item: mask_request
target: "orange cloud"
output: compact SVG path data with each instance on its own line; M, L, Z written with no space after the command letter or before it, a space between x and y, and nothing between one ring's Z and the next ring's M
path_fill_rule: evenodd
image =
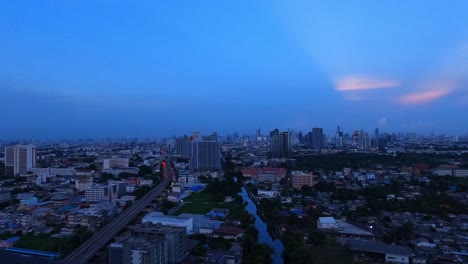
M349 76L344 78L343 78L336 81L336 90L343 91L367 90L372 89L389 88L396 87L400 85L400 81L390 80L384 80L370 77L356 76Z
M422 104L430 102L442 97L450 93L450 89L446 88L438 88L440 89L422 91L408 94L403 96L399 98L399 102L406 105Z

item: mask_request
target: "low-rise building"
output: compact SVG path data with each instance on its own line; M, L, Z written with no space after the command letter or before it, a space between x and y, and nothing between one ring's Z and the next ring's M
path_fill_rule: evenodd
M93 177L89 176L78 176L75 181L75 188L79 191L84 191L93 187Z
M369 240L345 239L344 242L346 247L350 249L353 252L358 254L362 257L366 258L374 263L380 262L396 264L409 264L411 259L414 255L411 249L407 247L394 245L388 245L380 242Z
M221 237L225 239L236 239L236 240L240 238L244 235L245 231L245 230L239 227L227 224L222 224L218 229L213 232L213 237Z
M304 172L300 171L293 171L292 174L291 178L292 182L292 187L295 188L300 188L303 186L308 186L313 187L314 183L314 177L313 173Z
M31 197L24 199L20 200L20 204L22 205L29 206L33 206L37 205L38 201L39 200L35 197Z
M91 202L93 202L106 201L110 203L114 201L118 198L118 188L117 184L111 184L107 185L97 185L89 189L85 190L85 197L86 201Z
M162 225L179 227L184 227L189 234L193 232L193 219L191 218L187 218L172 216L167 216L163 214L165 213L159 212L151 212L144 216L142 220L142 223L162 224Z
M258 174L258 182L263 182L268 181L274 183L274 182L278 182L283 178L286 176L286 169L282 168L263 168Z
M128 168L129 166L129 159L127 158L114 158L110 159L103 159L103 168L104 170L113 169L124 168Z
M6 191L0 191L0 203L4 202L9 201L11 200L11 196L10 192Z
M59 195L51 198L51 200L53 203L53 207L55 208L59 208L70 204L70 198L69 196Z
M336 220L332 217L319 217L319 218L317 221L317 228L322 229L330 229L337 228L337 224Z

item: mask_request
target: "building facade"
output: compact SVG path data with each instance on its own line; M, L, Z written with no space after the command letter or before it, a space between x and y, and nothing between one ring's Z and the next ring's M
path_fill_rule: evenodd
M269 181L273 183L275 182L279 182L280 180L286 176L286 169L282 168L268 168L268 167L260 170L257 177L258 182L262 182Z
M108 185L98 185L91 188L85 190L85 197L86 201L91 202L93 202L106 201L110 203L114 201L118 198L118 193L119 189L117 184L110 184Z
M309 135L309 147L315 150L319 150L323 148L324 146L324 141L323 128L313 128Z
M84 191L93 187L93 177L87 176L78 176L75 181L75 188L79 191Z
M131 232L132 236L137 237L161 238L165 239L167 243L168 253L168 263L175 263L179 262L187 256L187 242L186 229L183 227L167 226L159 224L152 224L148 222L143 224L138 225L132 228Z
M221 169L221 148L220 144L217 139L217 135L214 133L213 135L200 137L198 136L192 136L189 149L190 153L189 166L192 171L217 171Z
M128 168L129 166L129 159L127 158L114 158L110 159L103 159L103 169L111 169Z
M142 237L131 237L119 243L113 243L107 247L106 254L106 263L111 264L164 264L168 263L168 254L167 241L163 238L158 237L154 238Z
M313 187L314 183L314 177L313 173L310 173L298 171L293 171L292 174L291 179L292 177L292 187L295 188L300 188L303 186L308 186Z
M281 132L280 133L278 129L276 129L270 132L270 154L272 158L282 158L289 157L291 153L291 136L289 132Z
M175 150L176 154L178 154L184 157L189 157L190 155L190 150L189 152L190 146L190 138L186 135L182 136L184 137L180 137L176 139L175 144Z
M5 177L13 177L20 174L24 174L29 171L36 166L36 146L32 145L17 145L13 146L9 146L5 147Z

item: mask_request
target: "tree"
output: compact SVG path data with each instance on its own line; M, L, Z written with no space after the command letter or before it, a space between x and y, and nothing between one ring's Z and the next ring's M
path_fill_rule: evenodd
M313 190L311 186L304 185L302 186L301 187L301 194L302 194L306 196L312 196L313 194Z
M253 250L246 258L246 263L264 263L268 264L269 263L273 263L273 261L271 255L274 251L271 247L264 243L260 244L255 245Z
M303 246L301 247L296 249L292 252L291 257L291 263L298 264L313 264L315 256L312 254L311 247L309 246Z
M132 178L138 176L137 174L134 174L126 172L123 172L119 173L118 177L119 179L128 178Z
M109 180L113 179L115 177L110 173L105 172L101 173L101 178L106 181Z
M129 206L130 208L132 204L133 206L133 202L129 200L127 201L126 201L125 205L125 209L129 208Z
M321 246L325 245L326 241L326 236L322 233L316 230L311 228L309 231L308 236L308 242L313 245L316 246Z
M283 242L283 243L285 250L283 253L283 256L285 260L285 263L295 263L290 261L292 261L292 254L296 249L300 248L304 245L303 238L303 234L298 232L288 232L284 235Z
M146 185L142 186L134 191L134 195L136 196L136 199L140 199L141 198L148 193L151 189L151 188L152 187Z
M404 240L408 240L412 238L413 236L414 229L414 225L410 222L405 222L401 227L397 228L396 232L398 238Z
M139 176L143 176L148 174L152 174L153 173L152 168L146 165L143 165L139 166L138 176L139 174Z

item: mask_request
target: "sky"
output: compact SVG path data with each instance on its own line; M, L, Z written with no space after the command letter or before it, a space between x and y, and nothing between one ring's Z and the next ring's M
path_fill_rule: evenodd
M314 127L323 127L326 134L334 134L337 125L347 132L363 129L371 132L377 127L383 132L402 132L468 134L468 1L376 1L248 0L226 1L213 0L197 1L125 1L109 0L29 1L0 1L0 105L2 112L0 139L31 139L157 137L188 134L192 131L251 134L259 127L265 134L276 128L309 131Z

